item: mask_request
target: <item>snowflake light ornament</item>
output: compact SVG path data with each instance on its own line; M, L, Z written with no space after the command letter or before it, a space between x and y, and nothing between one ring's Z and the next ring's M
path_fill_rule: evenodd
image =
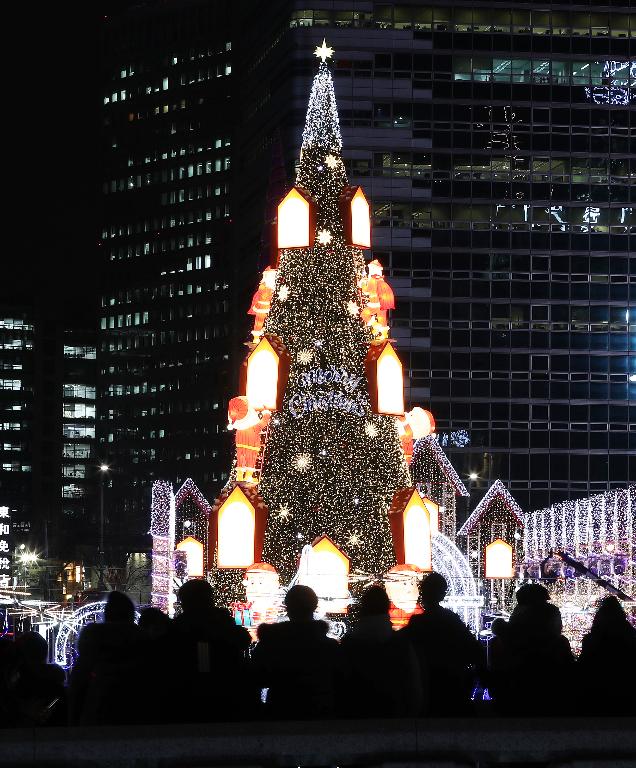
M366 436L370 438L375 438L378 434L378 430L375 424L369 421L365 423L364 430Z
M297 361L301 364L307 364L311 363L314 357L314 353L311 350L305 349L298 352L296 357Z
M289 296L289 286L283 283L279 288L277 295L278 299L282 302L285 302Z
M355 316L359 314L359 309L360 311L359 305L355 302L350 300L347 304L347 310L351 316Z
M332 236L329 230L323 229L318 232L318 242L323 245L327 245L332 241Z
M304 472L310 467L312 462L312 458L310 454L306 453L299 453L295 458L293 462L294 467L300 472Z
M338 160L334 155L330 154L328 154L325 159L325 164L332 170L336 168L338 164Z
M290 515L290 511L288 507L284 505L279 508L278 512L278 516L282 519L286 519Z

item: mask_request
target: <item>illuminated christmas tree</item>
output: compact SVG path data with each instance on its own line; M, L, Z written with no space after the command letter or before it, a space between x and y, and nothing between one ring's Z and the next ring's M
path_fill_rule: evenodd
M340 557L346 572L379 578L397 563L389 512L395 492L412 486L408 467L414 438L429 433L435 426L420 407L404 414L402 367L388 337L387 312L394 307L393 293L382 275L382 267L376 259L367 266L361 249L370 247L369 206L361 188L349 186L341 154L342 144L332 78L325 60L332 54L324 43L315 53L322 59L312 85L295 185L278 205L277 237L278 263L266 269L249 310L255 317L253 341L244 369L244 393L229 403L230 428L236 429L236 461L228 487L215 506L218 522L211 536L218 541L217 568L245 567L251 555L273 566L286 582L299 570L299 557L313 557ZM236 542L249 530L245 537L258 542L253 548L239 553ZM221 532L222 519L231 506L236 522ZM267 508L262 532L254 512L239 510ZM251 500L241 497L239 488L250 489Z

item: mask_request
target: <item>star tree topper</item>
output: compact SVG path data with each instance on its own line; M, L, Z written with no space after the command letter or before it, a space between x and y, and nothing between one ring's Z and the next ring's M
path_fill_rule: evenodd
M323 42L321 46L316 47L313 55L320 59L324 62L327 58L331 58L334 52L334 49L326 45L326 40L327 39L323 38Z

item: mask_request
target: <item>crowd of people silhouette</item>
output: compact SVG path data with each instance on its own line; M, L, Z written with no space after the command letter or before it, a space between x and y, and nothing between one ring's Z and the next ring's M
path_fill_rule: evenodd
M36 632L26 632L14 640L0 639L0 722L4 727L230 721L265 719L301 719L421 717L464 717L484 713L483 701L473 702L473 691L487 689L491 714L501 716L636 715L636 633L617 598L609 596L602 599L577 661L562 631L561 614L541 584L525 584L517 590L517 604L509 620L496 619L487 660L483 647L456 614L441 605L448 587L442 576L433 572L422 580L420 594L421 613L413 615L403 629L394 632L389 616L390 602L383 586L372 585L361 594L350 629L339 643L328 636L328 623L313 618L319 601L311 588L297 584L285 594L287 621L259 626L256 646L246 629L236 624L228 611L215 605L213 588L204 580L187 581L179 591L180 614L172 620L155 608L145 608L136 624L134 603L121 592L109 593L103 622L86 625L79 636L76 661L66 681L63 669L47 662L47 642Z

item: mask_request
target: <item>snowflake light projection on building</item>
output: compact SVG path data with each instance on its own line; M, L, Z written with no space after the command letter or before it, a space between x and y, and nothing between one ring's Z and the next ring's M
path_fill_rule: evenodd
M636 101L636 61L626 61L606 60L603 66L602 75L603 85L595 85L591 87L585 87L585 91L589 100L596 104L621 105L627 106L632 102Z

